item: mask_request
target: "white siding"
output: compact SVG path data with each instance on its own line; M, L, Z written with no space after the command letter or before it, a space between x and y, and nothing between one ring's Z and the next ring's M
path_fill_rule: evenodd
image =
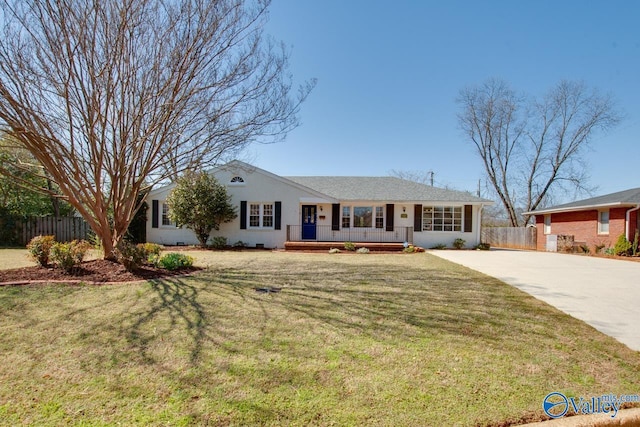
M286 180L256 168L238 167L229 166L216 169L214 175L220 183L227 186L227 191L231 196L231 202L236 208L238 217L230 223L222 224L219 231L213 230L210 237L221 236L226 237L229 245L241 241L251 247L261 243L266 248L283 248L286 238L286 224L300 224L299 209L301 198L318 198L317 194L306 191ZM167 245L174 245L179 242L189 245L199 243L191 229L162 226L161 222L158 228L152 228L152 211L151 200L159 200L161 210L163 201L167 198L174 186L168 186L151 192L147 199L149 205L147 227L147 241ZM240 229L240 201L263 203L270 203L281 202L281 229ZM324 204L322 214L326 215L329 225L331 220L331 204ZM237 176L242 177L245 182L241 184L230 183L231 179Z

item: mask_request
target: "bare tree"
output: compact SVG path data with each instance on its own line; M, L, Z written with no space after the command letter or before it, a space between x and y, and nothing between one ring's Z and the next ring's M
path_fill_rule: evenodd
M295 96L287 66L289 53L281 46L275 45L262 33L270 0L0 0L2 31L0 38L0 128L31 152L68 201L86 219L103 243L106 258L115 259L115 249L142 201L136 196L148 186L177 176L187 169L200 169L214 164L223 156L237 152L253 141L276 142L297 125L298 108L315 82L303 84Z
M561 80L542 100L530 100L517 94L502 80L492 79L479 86L462 90L458 99L462 109L458 116L460 127L474 145L484 165L488 181L503 205L512 226L522 226L528 224L530 217L521 214L542 207L552 199L558 190L567 190L569 186L578 191L588 191L588 174L584 162L583 154L596 132L609 130L619 122L620 118L610 97L604 96L580 83Z

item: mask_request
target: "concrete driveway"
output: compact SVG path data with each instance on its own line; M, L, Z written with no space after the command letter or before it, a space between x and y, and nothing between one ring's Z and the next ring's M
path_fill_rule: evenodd
M458 251L450 250L428 251L432 254L497 278L524 291L589 324L598 330L617 339L634 350L640 351L640 262L625 261L555 253L493 249L489 251Z

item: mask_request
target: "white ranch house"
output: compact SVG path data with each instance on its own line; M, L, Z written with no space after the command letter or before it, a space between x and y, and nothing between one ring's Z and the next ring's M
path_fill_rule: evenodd
M482 209L493 202L464 192L447 190L393 177L344 177L340 176L320 177L282 177L239 161L233 161L209 171L225 186L239 215L234 221L221 225L220 230L212 232L211 237L224 236L230 244L240 241L251 247L284 248L287 242L344 242L407 243L428 248L440 244L451 246L456 238L465 239L467 248L480 244L480 229ZM166 245L199 244L191 229L176 227L169 219L166 200L175 185L169 185L151 191L147 197L150 213L147 223L147 241Z

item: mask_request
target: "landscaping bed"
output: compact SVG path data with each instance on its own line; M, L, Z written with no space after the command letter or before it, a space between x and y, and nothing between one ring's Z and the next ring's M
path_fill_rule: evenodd
M61 281L70 282L104 283L123 282L130 282L140 280L148 280L184 274L199 269L195 267L187 268L172 271L145 265L133 271L129 271L120 263L100 259L83 262L69 273L59 268L34 266L3 270L0 270L0 284L13 283L46 282L57 282Z

